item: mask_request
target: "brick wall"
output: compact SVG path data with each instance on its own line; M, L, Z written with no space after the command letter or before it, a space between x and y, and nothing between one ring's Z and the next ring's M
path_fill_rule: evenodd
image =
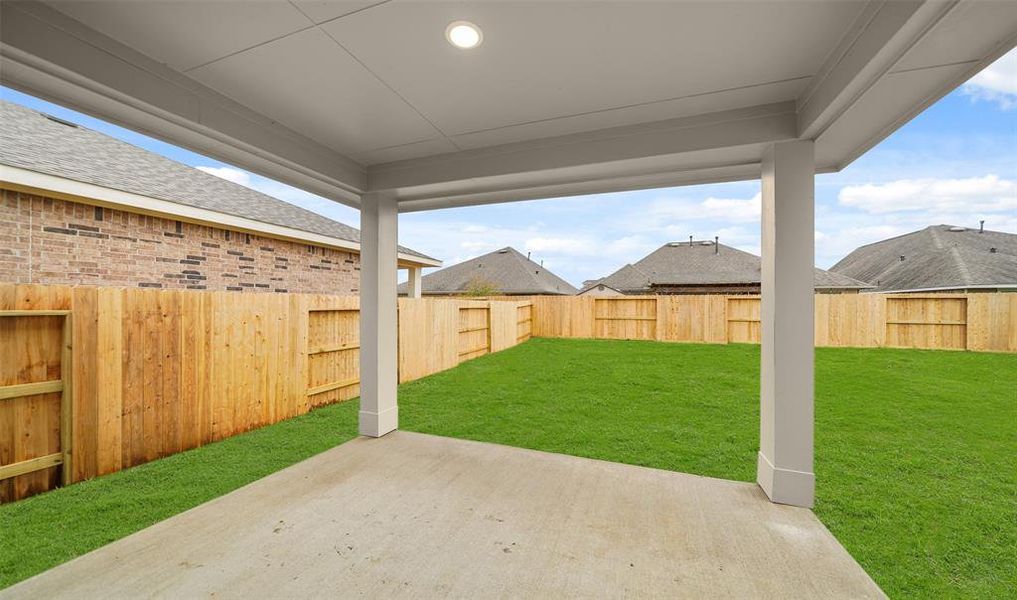
M16 283L75 284L246 291L351 294L359 292L359 254L133 213L0 189L0 281Z

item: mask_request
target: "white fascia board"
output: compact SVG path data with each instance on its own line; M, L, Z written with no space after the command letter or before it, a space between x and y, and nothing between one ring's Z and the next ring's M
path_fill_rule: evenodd
M345 156L283 126L51 8L37 2L1 2L0 13L0 83L102 119L298 187L356 208L367 177L362 166Z
M378 165L368 168L368 190L393 192L401 202L466 196L488 192L567 185L595 180L622 179L632 177L662 176L692 169L739 167L750 161L758 164L761 145L797 138L797 117L793 101L766 105L523 142Z
M232 215L96 185L6 165L0 165L0 187L9 187L40 195L54 195L60 198L132 212L137 212L219 228L246 232L269 237L360 253L360 243ZM442 261L400 252L398 256L401 266L442 266Z

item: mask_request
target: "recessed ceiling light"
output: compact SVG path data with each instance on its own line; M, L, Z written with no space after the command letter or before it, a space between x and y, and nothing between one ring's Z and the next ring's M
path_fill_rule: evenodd
M459 48L468 49L479 46L483 39L482 33L479 27L467 21L456 21L449 24L446 30L446 37L451 44Z

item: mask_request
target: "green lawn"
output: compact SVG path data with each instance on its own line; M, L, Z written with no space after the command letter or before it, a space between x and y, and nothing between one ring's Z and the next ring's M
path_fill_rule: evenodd
M874 349L818 349L817 353L816 462L818 484L816 513L891 597L932 598L1017 598L1017 355ZM402 428L752 482L758 438L758 347L667 344L640 342L536 339L515 348L463 364L456 369L400 386ZM350 402L145 466L0 507L0 586L11 583L353 437L357 404Z

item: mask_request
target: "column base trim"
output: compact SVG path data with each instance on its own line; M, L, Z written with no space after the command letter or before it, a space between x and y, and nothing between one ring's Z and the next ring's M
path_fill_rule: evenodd
M815 473L776 468L760 450L758 454L757 475L757 482L771 502L809 508L814 507L815 485Z
M372 437L380 437L397 429L398 427L398 405L379 412L359 411L359 431L360 435Z

